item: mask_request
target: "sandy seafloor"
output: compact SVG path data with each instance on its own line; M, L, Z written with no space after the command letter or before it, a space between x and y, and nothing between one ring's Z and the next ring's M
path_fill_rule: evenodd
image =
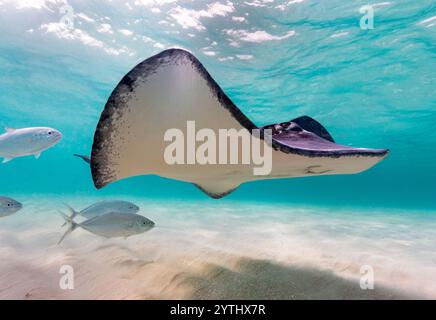
M129 199L141 206L141 213L156 222L157 227L151 231L128 239L104 239L82 230L76 230L60 245L56 244L62 233L62 219L56 210L64 210L63 202L80 209L100 199L82 197L26 195L24 201L25 208L15 215L0 219L0 299L387 299L436 298L436 213L373 209L332 209L317 207L302 207L229 201L154 201L136 198ZM59 286L61 265L70 265L74 268L75 290L62 290ZM361 265L371 265L374 271L375 290L361 290L359 283Z

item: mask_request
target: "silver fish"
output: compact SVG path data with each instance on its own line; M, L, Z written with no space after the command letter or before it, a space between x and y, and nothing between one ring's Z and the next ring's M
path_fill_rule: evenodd
M127 201L113 200L108 201L101 201L91 205L84 209L80 211L76 211L76 210L67 205L68 209L70 210L72 214L71 218L74 219L78 214L86 218L91 218L102 215L108 213L114 212L121 213L129 213L133 214L138 212L141 209L136 205Z
M41 153L58 143L61 139L62 135L58 130L46 127L32 127L30 128L24 128L20 129L6 128L6 132L0 135L0 157L4 158L3 163L9 162L14 158L33 155L38 159Z
M60 244L66 236L79 227L80 227L94 234L107 238L111 238L122 237L126 238L130 236L140 234L150 230L155 226L154 222L140 215L127 213L122 213L112 212L91 218L82 223L77 223L71 218L61 212L61 214L67 224L68 228L57 244Z
M23 207L21 203L13 199L6 197L0 196L0 217L3 217L11 215L22 209L22 207Z

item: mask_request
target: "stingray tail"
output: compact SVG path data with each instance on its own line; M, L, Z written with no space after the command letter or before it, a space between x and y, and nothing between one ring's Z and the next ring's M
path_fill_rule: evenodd
M90 157L78 154L74 154L74 156L80 158L86 162L86 163L90 164L90 161L91 163Z
M60 211L59 212L60 214L65 221L65 224L63 225L67 225L67 229L58 242L58 245L72 232L76 229L79 225L73 221L72 217L67 216L67 215Z

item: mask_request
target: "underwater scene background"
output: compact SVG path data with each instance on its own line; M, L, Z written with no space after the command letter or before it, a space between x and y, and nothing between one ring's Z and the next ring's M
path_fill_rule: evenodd
M16 128L46 126L58 129L64 136L59 144L43 153L39 160L27 156L0 165L0 195L13 197L25 205L19 213L0 219L0 298L363 298L436 298L436 286L427 280L436 277L436 182L436 98L436 4L432 0L379 2L334 0L328 1L295 0L291 1L258 0L238 1L116 0L110 1L36 0L30 1L0 0L0 126ZM119 81L133 66L154 54L171 47L182 47L194 53L234 103L259 126L309 115L324 125L339 143L359 147L390 148L389 158L362 174L313 177L251 182L240 186L235 192L220 200L210 199L193 185L155 176L132 177L96 191L88 166L72 154L90 154L95 128L106 101ZM64 202L80 210L98 200L115 198L133 201L141 207L141 213L156 222L155 230L127 240L106 240L79 230L58 247L62 221L56 210L65 210ZM77 271L76 289L71 292L59 289L59 265L72 264ZM361 290L359 286L361 265L374 266L376 290ZM362 29L360 7L371 4L374 11L374 29Z

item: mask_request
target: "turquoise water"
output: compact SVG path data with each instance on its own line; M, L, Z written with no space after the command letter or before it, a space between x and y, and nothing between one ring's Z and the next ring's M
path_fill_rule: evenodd
M176 46L186 48L195 54L238 107L258 125L289 120L305 114L313 117L325 125L339 143L362 147L389 148L392 152L387 159L369 171L358 175L318 177L262 181L242 185L237 191L220 201L236 200L331 206L436 209L434 198L436 191L435 149L436 135L436 5L433 0L374 2L374 30L363 30L358 26L362 14L358 11L367 1L269 1L263 0L229 1L67 1L74 10L74 29L69 29L61 22L63 1L5 1L0 2L0 126L12 127L49 126L60 130L65 135L60 144L42 154L39 161L27 156L0 166L0 195L51 194L62 196L86 194L91 196L128 195L154 199L185 199L199 201L213 201L192 185L152 176L144 176L121 181L99 191L94 188L88 167L80 160L73 157L73 153L90 154L94 131L105 102L120 79L137 63L164 49Z
M0 0L0 126L17 128L39 126L53 127L63 132L63 140L36 160L32 157L19 158L0 166L0 195L14 197L25 205L21 211L0 220L0 262L0 298L68 299L77 298L169 299L194 298L377 298L396 297L376 291L383 287L399 290L406 297L436 298L435 276L436 184L435 158L436 126L436 3L430 0L406 1L284 0L209 1L155 0ZM338 143L359 147L390 148L389 157L363 174L260 181L245 184L222 200L212 200L191 184L153 176L136 177L117 182L98 191L94 187L88 166L72 154L90 154L95 128L107 99L121 78L140 61L171 47L182 47L194 53L235 104L258 125L287 121L302 115L312 116L327 128ZM102 199L124 199L140 205L141 214L156 222L156 229L128 239L104 239L78 228L59 247L57 243L64 231L58 210L65 210L64 203L80 210ZM59 267L66 264L75 268L76 290L66 291L59 289ZM363 265L373 266L376 282L375 293L360 290L359 279ZM369 4L374 7L374 29L364 30L360 27L361 7Z

